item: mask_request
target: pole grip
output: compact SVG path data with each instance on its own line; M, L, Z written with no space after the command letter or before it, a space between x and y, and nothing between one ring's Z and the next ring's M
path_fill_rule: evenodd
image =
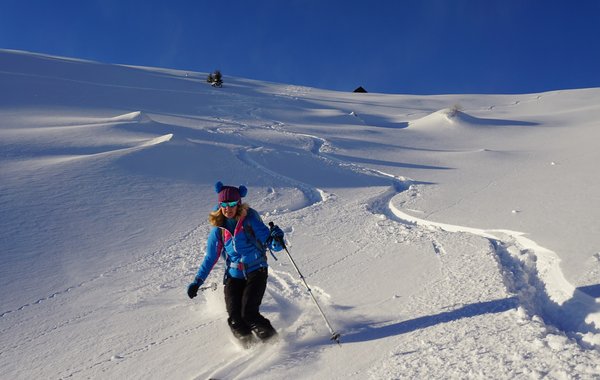
M285 250L286 246L283 238L279 237L275 237L274 239L279 243L280 243ZM269 223L270 231L271 231L276 227L274 223L275 222L270 221Z

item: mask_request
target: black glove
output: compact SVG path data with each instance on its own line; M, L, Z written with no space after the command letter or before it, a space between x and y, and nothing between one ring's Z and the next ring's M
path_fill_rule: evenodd
M274 225L270 228L270 235L271 239L279 242L283 242L284 232L278 226Z
M199 288L203 284L203 280L199 278L195 278L194 282L190 283L187 289L187 293L190 299L192 299L197 296Z

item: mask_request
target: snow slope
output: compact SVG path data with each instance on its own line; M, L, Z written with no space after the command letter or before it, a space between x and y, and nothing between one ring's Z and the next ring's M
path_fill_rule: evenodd
M206 85L204 73L106 64L0 49L0 335L0 379L57 378L258 378L262 379L405 378L599 378L600 368L600 179L597 174L600 109L600 88L518 95L449 95L427 96L343 93L228 77L220 90ZM246 202L286 231L291 253L335 329L342 333L342 346L330 343L326 326L285 254L272 261L263 310L283 338L274 344L243 351L230 342L221 286L190 301L184 292L201 262L208 231L207 215L216 200L213 187L217 180L250 188ZM223 268L217 267L209 280L219 283Z

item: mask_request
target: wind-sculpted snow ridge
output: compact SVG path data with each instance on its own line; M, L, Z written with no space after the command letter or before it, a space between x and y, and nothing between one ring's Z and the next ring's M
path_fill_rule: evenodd
M36 157L27 160L26 162L20 161L13 164L8 164L7 167L13 170L38 170L44 167L48 166L64 164L89 159L98 159L108 157L115 157L134 152L163 143L170 141L174 134L165 134L167 135L160 136L143 141L134 146L130 147L110 150L86 154L69 154L66 152L57 155Z
M472 127L476 128L489 127L516 126L533 126L537 125L536 123L517 120L491 119L487 118L481 118L473 116L461 110L459 105L455 105L454 107L442 109L418 119L410 121L408 125L409 128L425 130L423 131L450 129L461 127Z
M437 111L415 120L409 122L408 128L416 128L423 129L438 128L441 126L446 126L444 127L452 126L456 121L460 121L462 119L460 111L450 108L446 108Z
M129 122L133 121L140 122L146 122L151 121L151 118L141 111L135 111L133 112L121 115L108 119L107 120L107 121L114 122L122 122L120 121Z
M86 125L92 125L114 123L129 122L127 123L135 122L139 123L152 121L148 115L142 111L134 111L127 113L123 114L112 117L88 117L84 118L80 117L56 117L52 118L52 119L62 123L68 122L69 124Z
M63 114L48 116L42 116L34 114L24 116L21 121L33 126L22 127L15 129L5 127L0 129L0 133L5 134L14 135L33 132L38 133L54 133L71 129L81 129L99 127L110 125L117 125L125 123L139 123L153 121L146 113L139 111L134 111L129 113L108 117L86 116Z
M27 171L38 170L47 166L58 165L86 159L95 159L121 155L133 152L169 141L174 137L171 133L149 138L147 134L123 137L115 135L105 137L101 139L92 136L96 129L108 132L115 128L152 122L150 118L142 112L138 111L107 118L88 118L66 117L46 118L46 126L11 129L0 129L0 136L8 147L7 151L12 160L7 160L4 165L7 170L22 170ZM69 140L69 145L64 144L63 140Z
M391 190L384 198L389 200L389 210L402 222L455 233L464 232L483 237L490 241L498 257L498 261L504 273L507 287L517 295L520 304L530 316L538 315L546 322L580 341L586 346L600 346L600 308L595 299L574 288L565 278L559 266L560 260L556 254L525 237L524 233L506 230L487 230L447 224L424 220L408 214L396 207L390 197Z

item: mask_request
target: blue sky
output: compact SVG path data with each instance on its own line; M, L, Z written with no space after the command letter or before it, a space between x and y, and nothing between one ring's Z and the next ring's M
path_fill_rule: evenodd
M147 0L0 0L0 48L22 50L95 60L100 62L164 67L207 72L219 69L226 75L345 91L361 85L371 92L423 94L459 93L522 93L573 88L600 87L600 0L390 0L386 1L322 0L237 0L180 0L163 1Z

